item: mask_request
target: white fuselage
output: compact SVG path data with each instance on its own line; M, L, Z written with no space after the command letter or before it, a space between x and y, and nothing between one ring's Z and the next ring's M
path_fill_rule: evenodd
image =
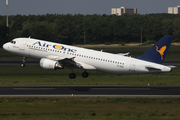
M67 58L69 59L74 58L74 61L80 63L92 66L93 67L88 68L88 67L84 70L96 70L109 73L120 74L142 74L151 73L170 72L171 70L172 69L168 67L163 65L150 62L146 61L121 55L108 53L106 52L97 51L83 48L71 46L57 43L49 42L36 39L28 38L16 38L18 39L14 39L15 43L7 43L2 47L6 50L12 53L26 57L37 58L35 59L47 58L47 56L58 56L63 58Z

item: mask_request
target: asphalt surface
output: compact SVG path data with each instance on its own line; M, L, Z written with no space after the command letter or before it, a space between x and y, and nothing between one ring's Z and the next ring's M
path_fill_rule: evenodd
M0 97L133 97L158 98L171 98L176 97L180 98L180 86L1 86L0 89Z

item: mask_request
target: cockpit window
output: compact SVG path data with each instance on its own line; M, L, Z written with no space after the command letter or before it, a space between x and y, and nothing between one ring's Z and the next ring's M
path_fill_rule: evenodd
M11 41L12 44L16 44L16 41Z

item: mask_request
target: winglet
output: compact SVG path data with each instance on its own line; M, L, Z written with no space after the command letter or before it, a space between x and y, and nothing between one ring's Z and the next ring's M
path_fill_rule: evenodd
M170 46L172 41L174 37L172 36L166 35L163 37L149 49L142 55L136 59L139 59L147 61L156 63L161 64L163 63L165 58Z

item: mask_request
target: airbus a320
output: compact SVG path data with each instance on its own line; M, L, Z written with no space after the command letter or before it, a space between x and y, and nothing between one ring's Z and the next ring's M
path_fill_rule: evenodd
M31 58L40 59L40 65L42 68L51 70L62 69L65 67L69 68L72 72L68 75L70 79L75 79L76 75L74 72L74 68L78 68L84 70L82 74L83 79L89 76L87 70L94 70L99 71L116 74L144 74L157 73L170 72L173 66L167 66L163 65L164 60L171 44L173 37L168 35L166 35L163 37L148 50L142 55L140 57L134 58L127 56L128 53L120 54L115 54L99 51L72 46L51 42L30 38L17 38L3 45L3 48L7 51L17 55L23 56L23 61L21 65L23 67L25 66L26 58L30 57Z

